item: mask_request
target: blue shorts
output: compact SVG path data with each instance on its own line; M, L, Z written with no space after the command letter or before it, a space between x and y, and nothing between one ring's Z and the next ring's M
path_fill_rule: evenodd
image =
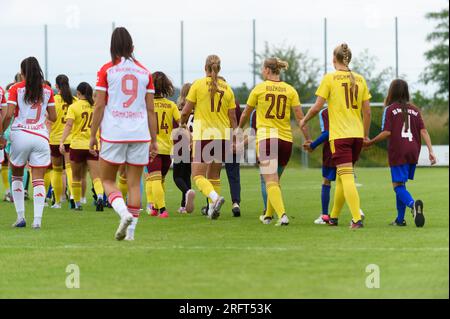
M330 167L322 166L322 176L330 181L335 181L336 179L336 168L334 167Z
M416 168L416 164L405 164L403 165L393 166L390 168L391 170L392 183L405 183L409 180L413 180Z

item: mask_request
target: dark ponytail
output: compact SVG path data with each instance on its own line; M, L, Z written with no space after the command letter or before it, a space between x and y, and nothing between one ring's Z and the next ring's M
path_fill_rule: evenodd
M167 76L167 75L162 72L157 71L152 74L155 90L155 97L161 97L165 98L170 97L174 94L174 88L172 83L170 80Z
M25 93L24 98L25 102L31 104L43 101L43 86L44 78L43 73L38 61L35 57L29 57L22 61L21 66L21 71L25 78Z
M408 113L408 107L410 99L409 87L407 82L401 79L396 79L391 82L389 89L388 94L385 100L385 105L386 107L395 103L400 104L402 112L403 119L406 130L410 129L409 128Z
M74 99L71 91L69 83L69 79L66 75L62 74L57 76L55 81L60 91L63 100L66 104L70 105L73 103L73 99Z
M86 99L90 104L92 106L94 105L93 94L93 90L89 83L83 82L81 82L77 87L77 91L86 98Z

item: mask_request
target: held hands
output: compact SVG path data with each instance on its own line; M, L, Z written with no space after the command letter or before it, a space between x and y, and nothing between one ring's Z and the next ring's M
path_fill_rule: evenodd
M371 138L365 137L363 140L363 147L364 149L368 148L374 144L373 140L369 139Z
M312 141L311 140L307 140L303 145L303 149L308 152L311 153L315 150L311 148Z

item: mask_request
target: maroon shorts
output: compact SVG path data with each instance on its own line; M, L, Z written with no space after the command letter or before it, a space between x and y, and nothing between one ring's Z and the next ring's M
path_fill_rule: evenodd
M87 161L96 161L99 159L98 155L95 155L95 156L88 151L90 150L74 149L70 148L70 159L72 162L79 163L83 163Z
M332 153L332 158L335 165L339 165L347 163L354 163L358 161L362 149L363 143L363 138L343 138L341 139L337 139L330 141L330 145Z
M59 147L59 145L52 145L50 144L51 157L54 157L59 158L63 156L60 152ZM71 151L70 150L70 144L64 144L65 150L67 152Z
M258 159L260 162L277 159L278 161L278 166L285 167L289 162L292 150L293 143L279 139L272 138L270 139L266 139L258 142Z
M160 171L162 176L166 176L171 165L172 161L170 155L157 155L152 161L151 159L148 165L147 164L148 173L152 173L155 172Z
M202 140L200 141L194 141L193 162L198 163L213 163L211 162L220 163L232 163L233 159L232 141L228 140Z

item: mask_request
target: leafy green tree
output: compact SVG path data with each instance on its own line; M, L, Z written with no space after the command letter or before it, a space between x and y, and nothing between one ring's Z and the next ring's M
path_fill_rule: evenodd
M434 47L424 53L425 57L429 63L422 75L422 79L425 84L431 83L435 83L438 85L438 89L435 95L444 97L448 99L449 75L449 9L448 7L438 12L433 12L426 14L426 18L436 22L435 30L429 34L426 39L429 42L434 43Z
M242 83L242 85L238 87L234 87L233 90L233 91L235 95L235 99L241 104L245 104L250 94L250 90L247 85L246 83Z
M302 102L307 103L314 102L315 98L315 90L317 89L320 76L321 69L316 58L310 57L308 51L301 52L294 46L287 46L283 44L279 46L274 46L270 47L266 41L264 51L257 55L256 71L258 75L265 58L276 57L289 63L289 67L288 70L283 71L281 75L282 80L293 86L299 94Z
M369 50L365 48L358 56L354 57L350 65L351 69L356 72L362 75L366 80L370 91L372 96L371 102L383 102L387 94L390 83L395 77L395 73L393 67L388 67L377 72L377 65L378 59L376 56L370 55Z

